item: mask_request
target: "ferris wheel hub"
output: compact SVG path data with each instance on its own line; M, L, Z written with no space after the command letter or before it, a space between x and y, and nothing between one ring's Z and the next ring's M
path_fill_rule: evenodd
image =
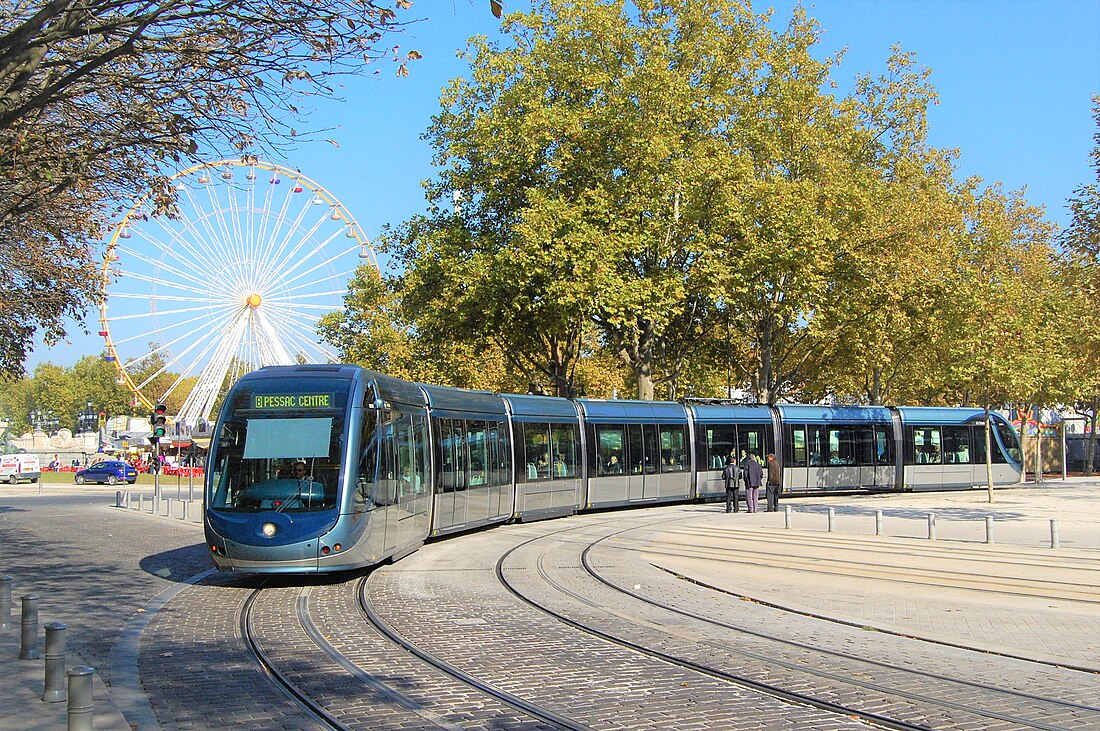
M260 294L254 292L248 296L246 300L246 304L250 307L254 309L258 308L262 302L262 298Z

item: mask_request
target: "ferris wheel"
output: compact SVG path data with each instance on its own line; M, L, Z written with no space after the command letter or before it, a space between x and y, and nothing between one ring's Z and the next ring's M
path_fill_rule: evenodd
M342 308L348 280L360 263L379 268L374 252L351 214L334 196L296 170L261 161L222 160L185 169L169 178L178 198L178 215L151 216L151 194L138 201L114 230L106 249L101 270L100 334L106 342L106 358L117 366L120 382L134 393L134 404L153 409L156 402L175 404L176 423L192 428L209 419L218 399L239 375L262 366L336 362L336 354L318 339L316 325L322 315Z

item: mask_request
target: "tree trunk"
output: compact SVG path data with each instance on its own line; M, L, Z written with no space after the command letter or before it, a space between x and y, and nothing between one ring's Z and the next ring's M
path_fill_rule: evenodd
M1042 436L1040 420L1037 418L1035 449L1034 462L1034 482L1037 484L1043 482L1043 469L1041 449L1041 440Z
M991 505L994 501L994 492L992 466L991 445L992 441L991 436L990 409L987 404L985 407L985 426L984 431L985 449L988 501Z
M653 349L654 339L652 322L644 320L639 323L638 330L635 369L639 400L652 400L654 396L654 387L652 371L653 365Z
M1026 459L1026 433L1028 420L1030 419L1031 408L1031 404L1024 404L1022 407L1017 409L1020 420L1019 434L1019 438L1022 451L1021 472L1018 484L1026 483L1027 460Z
M871 390L868 396L871 405L882 405L882 368L875 365L872 369L872 377Z
M1092 405L1090 423L1090 428L1088 436L1086 440L1085 471L1087 475L1091 476L1094 472L1094 455L1097 436L1097 430L1098 404L1095 400Z

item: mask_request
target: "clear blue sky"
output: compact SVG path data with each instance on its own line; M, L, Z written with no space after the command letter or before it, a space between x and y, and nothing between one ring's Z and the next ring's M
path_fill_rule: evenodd
M1100 0L824 0L806 7L826 31L820 49L825 54L848 48L835 78L843 87L859 73L881 73L893 43L915 53L920 64L931 69L941 103L930 112L932 144L961 150L961 175L977 175L1015 189L1026 186L1029 200L1046 207L1048 217L1063 226L1067 220L1064 203L1075 187L1090 181L1088 158L1094 132L1090 97L1100 92ZM284 161L323 185L350 209L368 236L374 237L385 223L398 223L425 209L420 181L431 176L430 149L420 138L438 107L439 92L449 79L467 70L454 54L475 33L498 37L499 22L489 13L489 0L418 0L406 17L424 18L396 40L406 52L415 48L425 57L411 65L409 78L394 77L394 64L380 63L377 74L347 82L344 103L320 107L312 122L341 144L314 143ZM72 346L38 347L27 368L47 360L68 367L85 354L101 352L101 339L79 335L73 327ZM774 6L779 19L788 18L793 2L755 2L755 11ZM529 9L529 0L511 0L505 9ZM94 313L89 324L96 330Z

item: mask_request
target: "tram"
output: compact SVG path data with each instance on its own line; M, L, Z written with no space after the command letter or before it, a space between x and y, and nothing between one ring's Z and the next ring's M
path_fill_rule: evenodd
M204 527L214 562L221 570L260 573L332 572L353 569L404 556L433 538L492 524L563 516L586 510L723 498L722 466L730 453L776 454L783 468L786 494L964 488L986 482L984 412L978 409L735 405L716 401L661 402L508 395L413 383L349 365L300 365L265 367L239 378L227 395L216 424L206 468ZM991 459L995 484L1016 483L1022 470L1018 436L1002 416L991 414Z

